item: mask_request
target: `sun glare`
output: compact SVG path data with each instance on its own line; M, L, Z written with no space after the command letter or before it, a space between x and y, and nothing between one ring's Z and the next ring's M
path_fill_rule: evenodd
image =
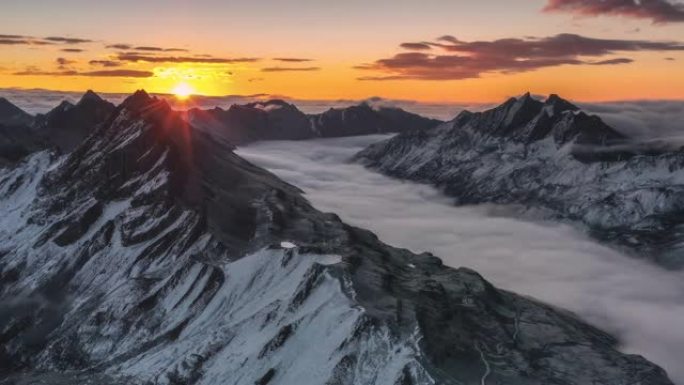
M191 86L186 83L178 83L171 92L179 99L186 99L191 96L194 92L194 90Z

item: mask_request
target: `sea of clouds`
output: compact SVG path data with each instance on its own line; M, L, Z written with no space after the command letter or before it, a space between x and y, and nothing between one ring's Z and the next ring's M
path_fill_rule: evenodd
M567 225L519 220L515 218L515 208L495 206L455 207L448 198L432 187L388 178L348 161L351 156L369 144L387 138L382 135L300 142L278 141L257 143L238 149L239 154L304 190L309 200L319 209L337 213L345 222L372 230L386 243L418 252L429 251L441 257L446 264L456 267L465 266L475 269L497 286L530 296L572 311L589 322L617 336L621 342L623 351L643 355L666 369L675 382L684 385L684 368L681 364L684 356L684 272L667 271L651 263L630 257L594 241L578 230Z
M429 251L441 257L449 266L468 266L478 271L499 287L525 294L573 311L586 320L620 337L623 351L641 354L665 368L677 383L684 385L684 327L684 272L667 271L648 262L632 258L594 241L571 226L516 219L515 208L494 206L454 207L448 198L432 187L387 178L348 161L351 156L369 144L387 138L382 135L300 142L262 142L239 149L240 154L303 189L312 203L320 209L337 213L345 222L373 230L384 242L418 252ZM630 101L624 102L579 104L586 111L600 115L608 124L629 135L644 138L667 138L681 136L684 129L684 101ZM0 95L33 114L46 112L64 100L76 102L82 94L39 90L0 89ZM394 106L447 121L464 109L479 111L493 106L478 104L430 104L407 101L371 98L364 101L373 105ZM226 107L275 97L270 95L195 97L190 104L201 108ZM299 100L284 98L308 113L317 113L332 107L344 107L362 102L357 100ZM118 104L128 95L122 94L101 94L108 100Z

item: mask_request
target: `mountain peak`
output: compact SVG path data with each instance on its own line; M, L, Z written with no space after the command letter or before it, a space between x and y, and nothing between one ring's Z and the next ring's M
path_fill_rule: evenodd
M6 98L0 97L0 124L8 124L12 125L17 124L28 124L32 122L33 118L30 114L27 113L17 106L12 103L8 100Z
M89 90L86 91L77 104L80 105L84 103L92 101L93 102L100 102L104 100L97 94L93 91L89 89Z
M157 99L150 96L144 89L140 89L124 100L121 105L122 106L128 109L134 110L138 110L156 101Z
M544 104L547 106L552 106L555 113L559 113L565 111L576 111L581 110L577 106L555 94L551 94L547 99Z

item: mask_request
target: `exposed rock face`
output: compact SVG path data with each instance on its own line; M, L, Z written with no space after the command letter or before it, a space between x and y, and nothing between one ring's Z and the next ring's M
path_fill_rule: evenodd
M233 105L227 111L217 108L210 110L195 109L188 111L186 119L194 126L221 137L236 145L262 140L298 140L325 137L337 137L397 132L424 129L438 125L439 121L422 117L396 108L373 108L366 104L340 109L332 109L320 114L306 115L294 106L281 100L271 100L265 102L253 103L245 105Z
M114 105L104 100L92 91L88 90L82 97L79 102L75 105L65 101L45 115L39 115L36 117L35 130L41 135L45 137L47 142L54 146L58 147L62 152L70 152L95 130L98 124L102 123L115 109Z
M38 135L31 126L25 125L6 125L0 124L0 167L11 165L19 161L29 154L47 148L47 144L43 138Z
M33 117L8 101L6 98L0 98L0 167L14 163L31 153L46 148L44 140L36 135L32 127Z
M46 114L33 117L10 103L6 99L0 98L0 167L13 164L32 153L51 148L56 148L63 153L67 153L71 151L78 145L102 123L114 110L114 105L102 99L90 89L83 96L79 102L75 105L65 100L58 106Z
M589 116L570 103L553 95L543 103L526 96L519 99L512 99L495 109L479 113L464 112L453 120L431 130L402 134L364 150L357 157L366 165L389 175L433 184L441 187L460 204L496 203L501 204L521 204L531 208L546 208L551 217L583 224L598 238L629 246L667 266L684 267L684 251L681 245L684 202L684 169L684 154L674 144L633 143L595 116Z
M357 106L339 109L330 109L323 113L311 116L313 128L323 137L334 137L403 132L415 130L421 130L434 127L441 123L437 120L425 118L421 116L407 112L401 109L385 107L374 108L364 103Z
M33 117L27 113L4 98L0 97L0 125L9 126L15 126L30 125L33 121Z
M584 384L671 384L664 371L640 357L617 352L613 338L562 311L493 287L474 271L448 268L430 254L417 255L382 244L372 233L343 224L335 215L315 211L296 189L235 155L225 143L192 128L164 102L139 92L127 99L85 142L69 155L59 157L48 152L37 153L15 168L0 170L0 364L8 381L51 381L55 383L200 384Z

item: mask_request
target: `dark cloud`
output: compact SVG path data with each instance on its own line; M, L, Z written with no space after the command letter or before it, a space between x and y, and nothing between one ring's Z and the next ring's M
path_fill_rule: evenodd
M99 71L94 71L84 72L80 73L80 76L108 77L125 77L144 78L151 77L155 74L149 71L131 70L101 70Z
M634 60L633 59L625 58L614 58L616 59L611 59L600 61L587 63L587 64L596 65L608 65L629 64L634 62Z
M147 51L160 52L164 51L164 49L159 47L143 46L139 46L132 49L139 51Z
M622 52L659 51L684 51L684 45L678 42L633 40L597 39L573 34L561 34L544 38L511 38L488 41L465 42L447 34L432 42L424 43L440 49L441 53L437 54L422 52L407 52L356 67L358 69L379 71L383 74L358 78L362 80L390 80L405 79L446 80L476 78L486 73L516 73L563 65L613 65L630 63L634 60L627 58L609 58L599 61L595 59Z
M29 36L19 35L5 34L0 36L0 45L43 45L66 44L78 44L91 42L91 40L77 38L57 37L56 36L44 38L37 38Z
M175 48L165 48L150 46L139 46L132 49L137 51L156 52L188 52L188 50L187 49ZM124 48L127 49L131 49L129 48Z
M114 44L112 45L108 45L105 47L111 49L126 50L130 50L132 47L130 45L124 44Z
M52 37L47 37L42 40L44 40L50 42L62 43L69 44L75 44L88 43L92 42L92 40L86 39L65 37L51 36Z
M142 78L152 77L154 75L151 71L128 70L109 70L89 71L81 72L73 70L49 71L45 71L32 67L22 71L14 73L14 75L25 76L74 76L97 77L119 77Z
M421 42L419 43L402 43L400 46L405 49L414 50L428 50L432 49L432 47L429 43Z
M56 59L56 62L61 70L65 70L67 66L71 65L76 63L76 61L61 57L60 57Z
M89 61L89 64L95 66L110 67L118 67L122 65L122 63L116 61L110 60L93 60Z
M296 63L301 62L309 62L313 61L313 59L303 58L296 58L284 57L280 57L278 58L273 58L274 61L287 62L292 62Z
M321 67L267 67L260 70L263 72L300 72L319 71Z
M65 48L60 50L63 52L74 53L76 53L85 52L85 50L77 48Z
M31 44L30 40L20 39L4 38L0 38L0 45L26 45Z
M248 82L252 83L253 82L259 82L264 80L264 78L250 78L249 77Z
M672 57L666 57L665 60L668 61L675 61L676 59Z
M33 38L29 36L15 35L0 35L0 45L51 45L55 43Z
M225 64L236 63L255 62L261 60L257 58L219 58L207 57L185 56L156 56L133 53L125 53L117 55L118 60L122 61L131 62L169 63L187 63L210 64Z
M581 16L619 16L633 18L652 20L656 24L661 23L684 22L684 4L666 0L558 0L549 0L544 10L546 12L563 12Z

